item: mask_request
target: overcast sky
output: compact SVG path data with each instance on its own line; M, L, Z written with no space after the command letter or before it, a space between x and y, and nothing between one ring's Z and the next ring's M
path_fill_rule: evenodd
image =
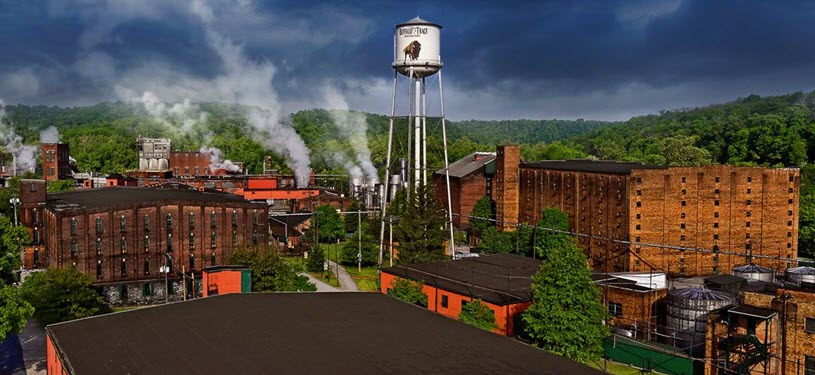
M0 98L7 103L82 105L142 97L146 91L163 101L233 101L278 108L283 113L314 107L346 107L377 113L389 113L393 25L417 16L442 24L442 52L447 116L454 119L574 118L617 120L658 111L727 101L752 94L768 95L811 90L815 87L815 3L804 1L532 1L401 1L390 4L380 1L339 2L234 0L0 0Z

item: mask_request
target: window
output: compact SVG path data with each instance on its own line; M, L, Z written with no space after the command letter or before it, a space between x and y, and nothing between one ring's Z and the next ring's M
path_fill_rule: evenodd
M636 238L635 236L635 242L638 242L639 243L641 239L638 235Z
M233 227L237 227L238 223L238 216L236 211L234 210L233 210L231 219L232 225Z
M152 296L154 295L154 291L153 284L151 283L144 283L142 286L142 295L146 297L148 296Z
M258 233L256 228L253 232L253 245L258 245Z
M806 332L811 333L815 333L815 318L812 318L809 317L805 318L805 328Z
M748 206L752 204L752 201L750 200L746 200L746 205L748 205Z
M120 263L120 273L122 277L126 277L127 275L126 259L122 259Z
M636 190L636 194L637 196L641 196L642 194L642 190Z
M210 215L211 228L216 228L217 226L217 216L215 212L213 211Z
M680 218L684 218L683 219L686 217L686 213L685 212L681 212L683 213L680 213Z
M716 176L715 178L715 182L718 183L720 182L720 177Z
M637 201L639 202L636 202L636 207L641 207L641 202Z
M713 248L714 253L718 253L719 251L719 247L718 245L714 245Z
M189 228L190 230L194 230L195 228L195 217L194 213L191 212L190 211L188 221L189 219Z
M719 193L720 195L720 192L718 188L715 188L714 190L714 194L718 195Z
M253 224L256 225L259 223L258 219L258 215L257 211L253 211L252 215L253 219Z
M78 245L76 241L74 239L71 243L70 250L70 257L74 259L77 258L78 252Z
M788 232L787 235L788 238L791 238L792 236L792 232Z
M746 227L750 227L750 221L747 221L745 224Z
M166 228L167 232L172 232L173 228L173 215L168 213L166 216Z
M751 188L747 188L746 190L746 194L751 194Z
M718 234L714 234L713 237L714 240L718 240L719 239L719 235Z
M815 356L807 356L809 355L805 356L805 371L804 375L815 375Z
M216 233L214 232L212 232L210 238L210 242L211 248L215 248L216 247L217 237Z
M96 218L96 233L98 234L102 234L103 232L103 227L102 218Z
M189 235L189 249L192 250L195 248L195 240L194 233L191 232Z
M623 316L622 311L622 304L613 302L609 302L608 305L608 310L609 316L616 317L621 317Z
M448 307L449 300L447 295L442 295L441 298L441 307L446 308Z
M788 242L787 244L787 248L791 248L792 246L792 244Z
M681 235L680 237L680 241L684 241L686 240L686 236L685 235Z
M150 263L149 259L145 259L143 263L143 271L145 275L148 275L150 272Z
M792 194L793 192L794 194L794 190L793 188L789 188L788 191L788 193Z
M184 174L189 175L190 170L188 166L185 166L184 169Z
M95 245L97 255L102 255L102 242L101 238L97 238Z
M751 237L750 233L749 232L745 234L745 238L748 239L752 238Z
M120 250L124 255L126 252L126 239L125 237L121 237L120 242Z
M686 195L686 190L684 189L682 189L681 192L682 195Z
M175 167L174 168L174 175L177 175L175 176L179 175L179 167L177 166Z
M70 229L70 234L73 236L77 235L77 230L78 224L76 218L72 218L71 220Z
M718 222L714 222L713 224L713 228L717 228L719 227L719 223Z
M686 225L685 223L681 223L680 226L681 229L686 229Z
M748 250L752 249L751 248L751 244L750 243L746 243L745 245L745 249Z
M686 183L686 177L681 177L681 181L682 183Z
M33 230L33 244L37 245L38 244L40 243L40 232L38 227L35 227Z
M792 226L792 221L788 221L787 224L788 226Z
M752 177L750 176L747 177L747 182L752 182Z
M718 212L714 212L714 218L718 218L719 217L719 213Z
M195 169L195 174L198 175L200 174L200 168L199 166L195 166L194 171Z
M168 234L167 241L167 251L168 253L172 253L173 251L173 241L172 234Z
M746 211L746 217L751 217L751 211Z
M126 232L126 218L122 215L120 219L120 232Z
M210 257L210 264L211 266L215 266L216 264L216 254L213 252Z
M191 271L195 269L195 256L194 254L190 254L189 261L189 266Z
M788 216L792 216L793 215L793 211L789 210L791 211L788 211Z
M38 185L35 183L31 183L30 187L30 191L33 192L38 192Z
M97 260L96 271L96 277L97 279L101 279L103 275L102 268L101 260L99 260L98 262Z
M684 206L682 207L686 206L686 201L684 200L681 201L681 206Z
M719 200L715 200L714 203L715 206L719 206Z
M639 224L636 225L636 230L640 230L641 229L641 225Z
M149 252L150 243L150 239L149 236L145 236L144 241L144 246L145 252Z
M642 179L641 177L637 177L636 180L637 183L642 183Z
M788 199L788 204L793 204L793 199Z
M789 177L789 182L794 182L794 177L795 176L791 175Z
M232 234L232 242L234 246L237 242L237 231L233 229Z
M145 215L143 219L143 224L145 233L150 231L150 217L147 215Z

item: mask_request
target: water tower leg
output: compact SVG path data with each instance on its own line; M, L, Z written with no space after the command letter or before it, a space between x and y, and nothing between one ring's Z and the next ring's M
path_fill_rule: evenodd
M407 159L406 157L407 169L406 184L408 187L406 196L408 200L412 197L414 185L413 184L414 182L411 175L412 168L416 167L410 165L413 161L412 157L413 149L413 115L414 111L413 107L414 103L413 96L413 71L410 69L408 77L408 111L407 134Z
M421 82L421 117L422 125L421 123L422 131L422 177L423 185L427 185L428 182L427 177L427 167L428 163L427 150L427 114L426 91L426 79L422 77Z
M446 183L447 204L450 236L450 256L455 259L455 244L453 222L453 217L451 197L450 183L447 139L444 106L443 84L442 79L442 72L439 70L439 82L440 98L439 96L440 104L440 110L442 127L444 162L444 167Z
M398 73L394 71L392 90L392 95L391 112L389 122L389 131L387 149L385 176L385 186L387 190L390 187L389 182L391 171L390 167L392 159L392 146L395 111L396 99L396 92ZM378 270L382 268L385 234L385 221L387 217L387 199L389 195L386 189L386 193L381 202L381 219L380 244L378 258Z
M414 115L414 151L415 149L414 158L414 188L418 190L421 183L421 169L423 165L422 144L422 126L421 89L421 80L418 78L414 78L413 84L415 87L413 91L414 97L411 99L415 100L413 105Z

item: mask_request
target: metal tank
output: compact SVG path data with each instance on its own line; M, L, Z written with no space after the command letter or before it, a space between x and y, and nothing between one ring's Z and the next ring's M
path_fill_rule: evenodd
M667 335L673 337L672 344L680 348L691 350L694 355L704 354L705 330L709 313L715 310L736 304L736 297L724 292L711 290L704 287L694 287L696 288L675 289L668 292L667 303L667 324L668 328Z
M797 284L808 283L815 284L815 268L806 266L791 268L786 271L787 280L793 283Z
M397 174L393 174L389 182L390 184L388 197L389 201L393 201L395 198L398 191L402 186L402 179L401 175Z
M402 75L408 76L412 75L419 78L430 76L436 73L442 66L440 54L440 40L441 26L437 24L422 19L418 17L395 26L394 43L394 53L393 68Z
M734 267L732 271L733 271L733 275L747 279L749 281L755 281L774 282L774 272L772 269L753 264L749 264L747 265Z
M349 190L351 198L359 198L363 192L364 186L364 179L361 177L352 177L349 182Z

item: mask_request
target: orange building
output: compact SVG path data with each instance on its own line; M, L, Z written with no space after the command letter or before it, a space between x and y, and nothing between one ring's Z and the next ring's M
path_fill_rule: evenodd
M402 278L424 283L423 291L428 297L428 309L443 315L457 319L464 305L474 299L479 299L493 310L498 328L492 332L508 336L512 336L519 332L514 329L516 321L532 302L531 276L539 270L541 261L511 254L492 255L439 262L396 266L383 269L380 276L381 293L388 294L395 280Z
M215 296L220 294L239 293L247 293L251 292L251 269L241 266L224 265L218 266L207 267L202 270L203 297Z

